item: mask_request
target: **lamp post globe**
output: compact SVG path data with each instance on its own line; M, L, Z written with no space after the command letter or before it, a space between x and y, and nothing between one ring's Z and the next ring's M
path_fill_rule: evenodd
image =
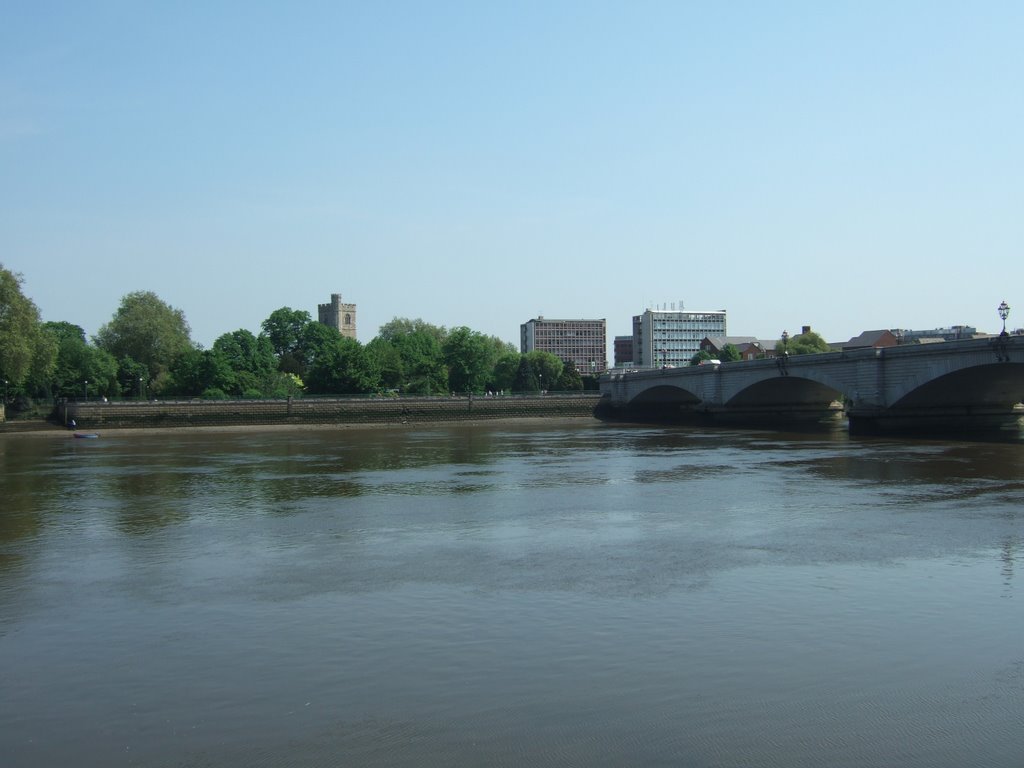
M1002 327L1001 336L1007 336L1006 327L1006 321L1008 317L1010 309L1009 305L1003 300L997 309L998 314L1002 322Z

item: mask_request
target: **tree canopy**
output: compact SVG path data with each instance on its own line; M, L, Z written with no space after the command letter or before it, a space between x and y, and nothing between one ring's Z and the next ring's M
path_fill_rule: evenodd
M36 305L22 293L22 277L0 266L0 375L7 384L4 388L11 392L22 391L28 383L37 387L44 384L54 369L57 355L57 345L55 337L44 332Z
M442 345L442 353L448 369L448 379L450 388L456 392L478 392L483 390L492 374L496 362L508 346L499 340L463 326L450 330Z
M830 352L831 350L828 344L820 335L813 331L808 331L787 339L780 339L776 345L776 352L792 355L812 354Z
M79 326L66 322L45 322L42 329L54 339L57 352L55 365L50 378L51 393L56 396L71 397L85 394L85 381L89 382L88 388L97 395L112 396L120 393L118 381L118 363L109 353L87 342L85 331Z
M128 358L146 367L152 387L158 391L165 385L169 370L178 356L192 349L189 326L182 311L172 307L151 291L137 291L124 296L118 309L110 322L101 327L96 336L96 344L117 359Z
M21 291L21 278L0 267L0 369L10 394L77 397L83 394L128 398L171 395L194 397L285 397L307 392L314 394L362 394L389 390L422 395L494 391L576 390L595 386L594 377L582 376L574 364L542 351L520 354L514 345L462 325L449 330L418 319L393 318L367 346L312 318L308 312L282 307L270 314L257 334L243 328L220 335L208 351L192 343L185 315L148 290L126 294L112 317L90 342L83 328L70 322L40 322L38 309Z
M734 345L730 343L726 343L719 352L719 357L717 358L723 362L732 362L741 360L741 355L738 348Z

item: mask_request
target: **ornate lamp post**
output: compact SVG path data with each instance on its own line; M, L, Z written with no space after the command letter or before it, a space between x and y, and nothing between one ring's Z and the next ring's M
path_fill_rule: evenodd
M87 400L88 398L88 380L84 380L84 399Z
M783 351L784 354L788 354L788 346L789 336L788 331L784 330L782 333Z
M1006 322L1010 309L1009 305L1003 300L997 309L998 314L1002 321L1002 330L1000 336L1007 336L1006 326Z
M4 378L4 395L3 404L6 405L8 397L8 380Z

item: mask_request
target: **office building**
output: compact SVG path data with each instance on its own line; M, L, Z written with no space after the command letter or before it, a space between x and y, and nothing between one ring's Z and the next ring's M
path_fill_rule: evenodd
M604 371L607 367L606 320L570 319L547 319L539 317L521 325L521 352L525 353L536 350L548 352L565 361L573 361L581 374L599 373Z
M726 310L708 311L697 311L648 309L644 313L633 318L633 362L636 367L686 366L699 350L701 341L706 337L726 336Z

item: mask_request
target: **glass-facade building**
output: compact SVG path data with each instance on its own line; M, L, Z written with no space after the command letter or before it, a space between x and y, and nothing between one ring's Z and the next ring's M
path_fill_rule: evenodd
M689 365L691 358L699 351L701 341L707 336L727 336L726 310L708 311L685 311L648 309L644 313L633 317L633 363L638 367L662 367L667 365L679 367Z

